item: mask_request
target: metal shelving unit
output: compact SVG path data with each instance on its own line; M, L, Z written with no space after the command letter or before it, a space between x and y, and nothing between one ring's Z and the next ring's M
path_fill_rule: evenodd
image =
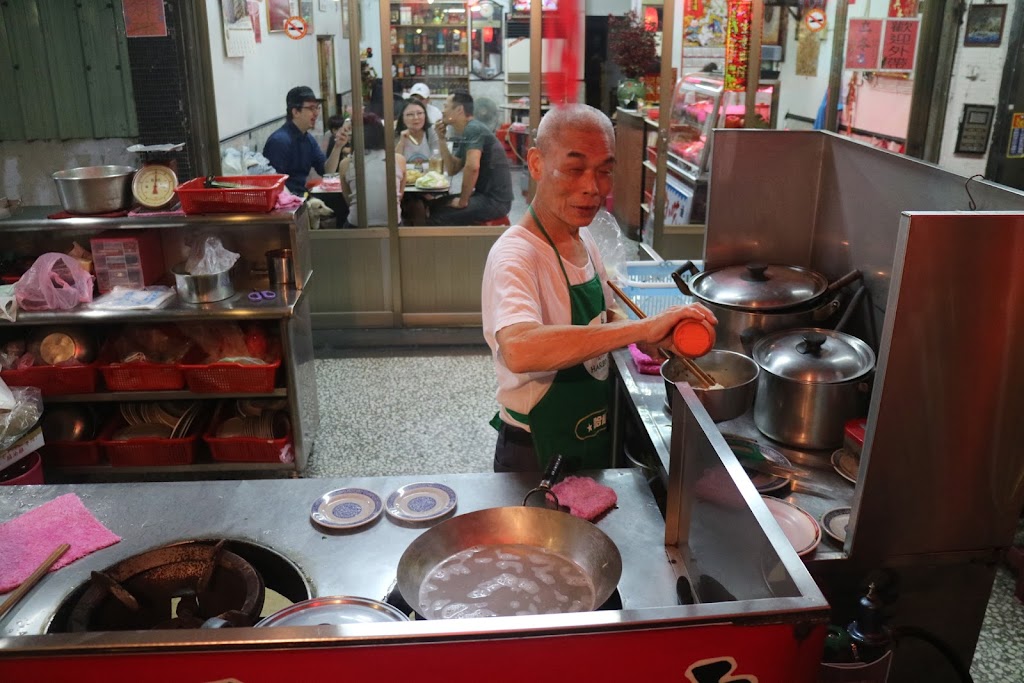
M60 207L28 207L0 222L0 243L19 254L36 254L68 248L73 240L86 244L91 236L109 230L160 230L165 272L187 255L187 243L205 233L221 235L226 247L241 254L234 276L236 294L223 301L198 305L188 304L175 297L162 309L140 311L114 311L94 309L81 305L69 311L21 311L16 322L0 322L0 332L22 334L30 327L66 325L113 326L128 324L264 321L280 338L282 358L279 380L283 385L268 392L197 393L188 390L123 392L101 391L94 393L45 397L47 404L92 403L108 405L122 401L213 400L248 398L286 398L291 422L295 462L288 463L236 462L210 462L201 454L195 464L170 466L114 467L109 464L48 468L62 476L90 475L120 479L145 474L177 475L185 474L302 471L309 456L319 421L313 360L309 298L305 295L312 276L308 220L304 208L260 214L235 214L49 219ZM296 284L270 288L265 269L265 251L285 247L292 249ZM273 289L277 298L253 303L247 296L252 289Z

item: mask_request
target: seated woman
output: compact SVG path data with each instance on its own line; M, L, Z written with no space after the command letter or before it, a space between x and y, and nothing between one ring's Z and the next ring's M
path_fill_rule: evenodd
M366 213L366 225L357 225L352 222L358 220L358 212L356 188L356 170L353 156L349 156L343 161L339 170L343 191L348 199L349 214L343 228L388 226L387 205L388 196L386 184L379 182L379 178L386 177L385 154L385 133L382 119L372 112L363 112L364 166ZM398 202L404 193L406 164L404 156L395 154L395 178Z
M405 104L396 126L398 141L396 145L396 153L405 157L409 169L416 172L408 175L408 182L413 183L418 175L427 172L430 157L433 151L438 149L438 138L424 104L411 98ZM426 224L426 206L422 196L410 192L402 201L403 221L405 225L420 226Z
M395 152L404 156L409 167L424 171L433 150L438 149L438 142L436 133L423 104L415 100L409 100L405 105L397 123L396 132L399 136Z

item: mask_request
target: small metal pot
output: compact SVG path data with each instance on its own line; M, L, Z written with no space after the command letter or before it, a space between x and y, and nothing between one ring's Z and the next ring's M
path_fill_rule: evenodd
M671 408L671 398L678 393L674 383L678 381L691 381L694 392L715 423L739 417L749 410L754 399L760 367L748 357L740 353L726 350L716 349L694 360L697 365L715 378L723 387L719 389L707 389L697 386L680 358L672 358L661 365L661 372L665 385L667 402Z
M812 449L831 449L842 445L845 423L849 420L866 414L875 357L870 347L858 338L831 330L810 328L784 331L767 336L755 343L752 356L761 369L755 401L754 420L758 429L772 439L794 447Z
M833 296L841 289L862 276L856 269L830 284L822 274L797 266L752 263L696 273L696 267L688 261L673 276L676 285L685 295L693 297L712 311L718 320L716 347L751 355L753 346L763 336L777 331L802 327L821 327L839 311L840 301ZM682 278L681 273L688 271L694 273L689 282Z
M81 167L56 172L52 174L62 206L67 212L79 214L96 214L124 210L132 205L131 183L136 169L129 166L106 165Z
M181 263L172 267L178 296L187 303L198 304L214 302L230 298L235 293L231 278L231 270L207 275L192 275L185 272L185 264Z

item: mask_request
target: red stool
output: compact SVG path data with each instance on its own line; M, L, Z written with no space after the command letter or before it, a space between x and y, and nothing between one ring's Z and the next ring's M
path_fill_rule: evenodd
M500 217L480 222L475 224L481 226L510 226L511 224L509 219L507 215Z

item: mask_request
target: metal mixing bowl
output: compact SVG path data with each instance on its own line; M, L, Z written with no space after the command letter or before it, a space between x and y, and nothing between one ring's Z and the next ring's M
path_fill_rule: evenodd
M736 418L747 412L753 404L760 368L752 359L738 352L719 349L713 349L703 356L693 359L698 366L713 377L724 388L718 389L705 389L700 387L679 358L673 358L662 364L661 371L668 398L678 393L673 383L677 381L689 381L697 397L715 422L720 422Z
M131 182L136 169L129 166L106 165L81 167L56 172L52 174L62 206L67 212L79 214L97 214L128 209L132 203Z
M185 272L185 264L181 263L172 267L178 296L187 303L197 304L215 302L230 298L235 292L231 279L230 270L208 275L192 275Z

